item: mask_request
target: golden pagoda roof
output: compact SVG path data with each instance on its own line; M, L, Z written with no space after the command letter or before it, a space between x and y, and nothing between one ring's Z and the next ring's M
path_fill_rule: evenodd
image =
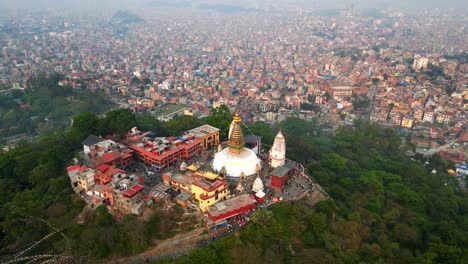
M206 179L213 180L219 177L220 175L217 173L212 172L208 171L203 171L198 173L200 174L200 175Z
M232 131L231 135L229 139L229 145L228 143L231 152L234 153L239 153L242 148L244 147L245 143L243 134L240 125L241 121L242 122L241 118L238 113L236 113L233 118L233 122L234 122Z
M201 166L199 165L194 163L187 167L188 170L196 172L194 171L197 171Z

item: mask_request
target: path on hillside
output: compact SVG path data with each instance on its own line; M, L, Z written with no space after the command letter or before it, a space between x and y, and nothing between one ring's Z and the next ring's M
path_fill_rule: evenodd
M109 260L108 263L134 264L143 263L148 263L166 258L178 257L186 254L195 249L207 244L212 240L210 235L204 233L205 228L199 228L189 232L180 234L166 240L160 241L156 241L156 245L138 255L130 257ZM313 184L308 175L305 174L305 170L301 163L293 162L294 166L299 172L299 177L302 177L308 180L312 187L313 188L307 190L301 195L292 199L285 200L281 202L291 202L299 200L303 200L308 204L312 206L319 201L328 199L328 196L325 190L318 184ZM236 230L235 228L227 232L216 234L214 239L218 239ZM265 204L264 207L268 207L271 203L269 204Z
M449 147L453 144L459 140L457 139L454 140L446 144L435 148L429 149L425 151L421 149L417 149L416 152L416 153L421 154L427 157L431 156L435 154L439 153L440 150L444 150Z
M192 231L185 233L179 234L169 239L161 241L156 241L157 245L135 256L118 259L111 259L108 263L134 264L143 263L150 263L164 258L168 258L181 256L200 246L201 242L208 236L203 234L204 228L199 228Z

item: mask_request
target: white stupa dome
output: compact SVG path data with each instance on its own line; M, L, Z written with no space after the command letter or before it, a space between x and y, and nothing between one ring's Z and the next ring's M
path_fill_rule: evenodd
M257 156L253 150L244 147L245 143L242 131L240 127L241 119L238 113L236 113L231 124L229 135L229 140L228 147L215 154L213 162L213 170L224 173L229 177L239 178L242 176L246 177L257 174L257 170L261 169L261 161Z
M261 161L254 152L250 149L246 148L242 148L239 154L233 153L229 151L229 147L222 150L222 151L215 154L213 162L213 169L218 172L219 172L224 168L226 175L230 177L240 177L242 173L246 176L250 176L256 174L257 170L257 165L260 170L261 166Z

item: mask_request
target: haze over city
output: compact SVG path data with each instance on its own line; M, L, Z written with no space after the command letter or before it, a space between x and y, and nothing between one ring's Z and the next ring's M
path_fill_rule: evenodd
M459 263L468 257L467 205L468 147L468 1L340 0L318 1L268 0L101 0L0 0L0 201L0 263L411 263Z
M282 1L274 0L257 0L249 1L243 0L235 1L225 0L221 1L217 0L177 0L173 1L155 0L105 0L101 1L87 0L5 0L0 1L0 8L4 11L15 9L27 9L31 8L38 9L52 9L69 8L99 11L108 10L112 10L116 8L125 8L141 9L152 3L159 3L165 5L181 4L184 6L196 6L202 4L216 4L231 5L235 7L245 7L263 9L267 9L271 7L282 8L282 7L312 9L321 9L342 8L351 5L358 9L364 9L375 8L379 9L390 8L398 8L407 9L412 11L423 10L428 10L436 8L443 10L457 11L459 13L466 14L468 6L468 2L461 0L450 0L446 1L434 0L414 0L410 1L400 0L349 0L311 1L307 0L295 1L286 0Z

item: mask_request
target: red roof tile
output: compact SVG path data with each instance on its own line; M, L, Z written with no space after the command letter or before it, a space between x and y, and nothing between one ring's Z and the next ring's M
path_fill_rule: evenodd
M120 152L118 150L114 150L114 151L107 153L106 153L103 155L102 156L103 161L106 163L110 162L120 157Z
M80 169L81 166L77 164L72 166L67 167L67 172L75 171L76 170Z
M123 197L127 198L131 198L132 197L144 189L143 185L139 184L136 184L128 190L123 194Z
M104 172L110 168L110 166L106 164L103 164L99 165L96 169L102 172Z

